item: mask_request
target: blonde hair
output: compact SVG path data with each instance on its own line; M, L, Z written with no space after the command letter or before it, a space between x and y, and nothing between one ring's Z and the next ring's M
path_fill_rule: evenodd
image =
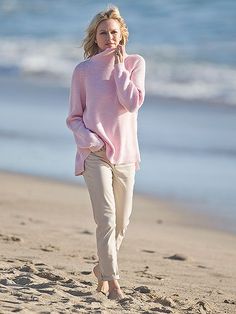
M81 46L84 48L84 57L85 59L97 54L99 51L99 49L95 41L96 37L97 28L100 23L105 20L112 19L114 19L118 21L120 26L121 34L122 38L120 42L123 46L127 43L129 34L128 29L124 20L121 16L118 7L111 5L113 6L109 6L106 10L102 11L95 15L91 22L86 31L86 36L83 41Z

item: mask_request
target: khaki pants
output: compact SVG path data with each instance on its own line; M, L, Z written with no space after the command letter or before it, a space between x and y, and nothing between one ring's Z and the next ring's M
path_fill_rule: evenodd
M118 265L117 260L117 255L128 225L132 209L133 192L135 177L135 163L121 164L111 164L109 160L106 157L105 150L100 150L94 153L91 152L85 161L85 170L83 174L89 193L92 205L94 218L97 226L96 230L97 250L102 278L102 280L106 280L119 279Z

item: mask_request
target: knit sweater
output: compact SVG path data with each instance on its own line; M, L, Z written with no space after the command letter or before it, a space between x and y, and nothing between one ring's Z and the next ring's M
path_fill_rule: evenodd
M107 159L113 164L121 164L134 162L136 171L140 168L140 155L137 134L137 122L138 110L143 103L145 92L144 86L145 74L145 60L139 55L129 55L125 53L123 63L114 64L114 48L107 48L107 49L78 64L73 71L70 93L70 105L69 114L66 121L68 126L73 132L77 147L77 151L75 165L75 175L81 175L84 170L84 162L90 153L98 150L105 145Z

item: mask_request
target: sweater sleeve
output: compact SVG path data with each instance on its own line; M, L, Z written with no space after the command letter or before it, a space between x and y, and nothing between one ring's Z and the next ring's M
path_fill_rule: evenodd
M83 119L83 112L85 108L86 102L86 94L84 84L84 80L83 69L80 63L75 68L73 72L71 84L69 101L70 105L69 114L66 121L68 128L72 130L74 134L75 140L78 147L83 148L87 148L93 151L99 150L105 143L99 138L97 134L93 132L85 126Z
M115 64L114 69L114 77L117 89L118 98L121 104L127 111L132 112L137 111L143 103L145 94L145 60L140 55L137 60L131 73L126 69L124 63L119 63Z

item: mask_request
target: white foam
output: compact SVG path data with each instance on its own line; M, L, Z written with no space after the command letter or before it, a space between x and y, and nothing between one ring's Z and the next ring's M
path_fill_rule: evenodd
M15 39L11 41L9 40L0 40L1 49L0 54L0 66L13 66L19 69L19 72L26 75L45 75L60 78L65 82L70 78L72 70L76 63L82 60L82 51L78 48L78 44L74 42L64 41L59 41L55 42L44 40L36 41L38 40L27 38L29 39Z
M152 50L133 46L128 47L128 53L139 51L144 56L147 65L146 78L146 85L147 93L158 96L165 97L171 97L188 100L198 99L205 100L211 100L236 105L236 68L230 68L229 66L211 62L203 62L192 60L179 49L173 46L164 45ZM20 38L6 39L1 38L0 41L1 48L0 53L0 68L16 68L21 75L47 76L52 79L60 80L64 85L68 86L70 82L72 71L76 64L83 60L83 51L79 46L79 42L67 40L57 40L57 41L27 38L19 39Z
M222 101L229 104L236 105L236 68L231 68L227 65L208 62L193 61L182 58L178 58L175 51L167 50L168 53L164 56L160 54L154 58L147 57L147 92L156 95L164 97L173 97L183 99L198 99Z

